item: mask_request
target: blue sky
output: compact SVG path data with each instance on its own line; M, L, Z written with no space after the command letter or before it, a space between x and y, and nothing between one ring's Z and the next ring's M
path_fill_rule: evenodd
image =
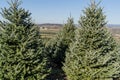
M21 6L27 10L28 10L33 14L31 15L34 22L37 23L65 23L71 12L72 17L73 17L76 24L77 24L81 14L82 14L82 10L86 7L87 7L90 2L90 0L22 0L23 4ZM120 24L120 0L102 0L101 4L100 4L103 8L104 6L104 12L106 16L107 14L107 19L106 19L108 22L108 24ZM9 0L0 0L0 8L6 7L8 6L6 2L7 1L11 1ZM96 0L97 2L100 0ZM1 15L0 17L1 19Z

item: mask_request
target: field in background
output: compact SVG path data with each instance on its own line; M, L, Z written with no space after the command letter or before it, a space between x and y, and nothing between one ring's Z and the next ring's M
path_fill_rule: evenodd
M55 36L59 31L61 29L40 29L41 37L44 38L51 38Z
M41 36L43 38L48 38L48 39L53 37L60 31L63 26L62 24L41 24L37 26L41 27L40 28Z
M49 39L53 37L62 29L63 25L57 24L43 24L41 25L40 26L40 30L42 39L43 38L48 38ZM108 28L115 38L115 39L120 41L120 27L110 27Z
M110 27L109 29L113 36L117 41L120 41L120 27Z

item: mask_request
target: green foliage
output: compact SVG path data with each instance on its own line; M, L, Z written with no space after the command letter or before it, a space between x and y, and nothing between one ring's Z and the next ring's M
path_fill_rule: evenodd
M32 14L28 12L30 11L25 11L25 9L19 7L21 3L19 0L13 0L15 1L10 1L12 2L8 4L11 6L7 9L8 8L3 8L1 13L5 21L1 21L0 28L0 65L0 79L3 80L44 80L46 76L47 76L49 71L49 67L47 66L48 62L47 58L45 58L44 51L44 47L41 40L39 30L38 28L33 26L34 25L31 21L30 15Z
M83 11L84 15L81 18L79 22L81 27L76 32L75 37L75 41L73 41L69 48L69 51L67 51L66 56L66 57L63 69L67 76L68 80L110 80L115 77L119 77L120 69L120 62L119 58L120 56L116 49L116 44L110 33L109 33L105 27L106 22L105 21L105 16L103 13L103 9L100 7L94 2L92 2L90 6Z
M61 67L62 66L62 62L64 62L65 55L65 51L66 51L69 45L73 39L74 37L75 26L72 18L71 17L69 18L68 19L67 23L66 23L61 31L57 34L55 38L51 39L46 46L47 49L49 53L48 54L50 58L51 62L54 62L52 63L56 64L56 66Z

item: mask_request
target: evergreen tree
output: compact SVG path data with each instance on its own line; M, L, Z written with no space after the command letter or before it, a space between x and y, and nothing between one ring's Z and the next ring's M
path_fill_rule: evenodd
M106 17L103 13L103 9L97 4L93 1L90 6L86 8L83 12L84 14L81 18L79 22L81 27L78 29L77 30L75 34L75 41L73 41L69 48L69 50L66 54L66 57L63 69L67 76L68 80L110 80L115 77L119 77L120 69L119 55L116 49L116 44L111 34L110 34L105 26L106 24L105 17Z
M44 49L40 36L39 29L36 27L34 25L31 20L31 13L30 13L24 9L19 7L21 3L22 2L18 0L14 0L9 3L10 7L8 8L3 8L1 14L5 20L0 22L0 79L3 80L45 80L45 77L48 75L49 69L47 65L48 63L47 58L45 58L44 53Z
M64 63L65 54L66 50L67 50L69 45L73 39L74 37L75 26L74 23L73 18L69 17L71 18L68 18L67 22L62 29L55 37L56 38L51 39L46 46L49 53L48 54L50 57L51 62L55 64L56 64L57 67L61 68L62 64L63 61Z

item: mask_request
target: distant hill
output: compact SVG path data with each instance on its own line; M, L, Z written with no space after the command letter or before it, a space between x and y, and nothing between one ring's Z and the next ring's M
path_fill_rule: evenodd
M49 23L46 23L42 24L37 24L38 26L43 27L63 27L63 24L59 24ZM120 24L107 24L108 27L120 27ZM75 25L78 26L78 24Z
M120 24L107 24L108 27L115 27L118 28L116 27L120 28Z

